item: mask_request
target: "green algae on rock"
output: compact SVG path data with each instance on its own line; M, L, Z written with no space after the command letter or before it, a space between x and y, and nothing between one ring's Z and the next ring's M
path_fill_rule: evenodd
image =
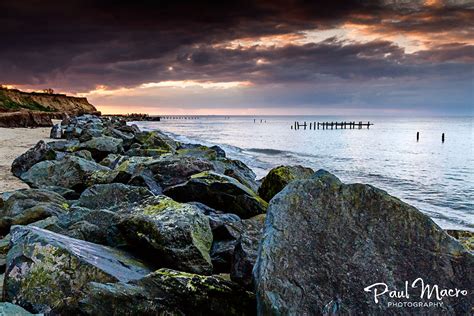
M103 284L95 282L90 283L87 293L80 302L80 311L86 314L97 315L108 315L111 307L116 314L150 315L256 315L256 306L254 294L241 288L239 285L218 276L204 276L167 269L160 269L136 281Z
M145 201L140 205L133 208L127 216L118 224L118 228L134 248L141 249L154 259L159 265L195 273L209 274L213 271L209 253L212 242L212 234L207 217L195 206L176 202L167 197L157 196Z
M299 179L306 179L311 177L315 173L312 169L299 166L279 166L271 170L263 180L261 185L258 191L259 195L267 202L271 200L274 196L282 190L292 181Z
M447 233L451 236L458 240L464 247L473 253L474 253L474 232L470 231L456 230L446 230Z
M324 314L328 307L335 307L340 314L370 314L391 313L388 302L394 300L387 295L378 296L379 303L374 301L374 294L363 290L374 283L383 282L391 289L405 289L405 281L410 283L421 277L426 284L435 284L441 289L471 289L474 281L472 271L474 257L458 242L449 236L427 216L411 206L370 185L341 183L334 175L320 171L311 179L294 181L273 198L268 209L263 238L254 271L260 314ZM472 296L444 297L437 312L452 314L468 314L472 307ZM429 302L425 295L424 299L418 295L414 299L418 301Z
M71 238L32 226L14 226L11 231L11 246L7 256L7 262L4 286L4 298L31 311L37 312L66 314L74 311L77 307L77 301L84 292L86 286L90 281L107 282L128 281L141 278L150 272L148 268L138 261L122 251Z

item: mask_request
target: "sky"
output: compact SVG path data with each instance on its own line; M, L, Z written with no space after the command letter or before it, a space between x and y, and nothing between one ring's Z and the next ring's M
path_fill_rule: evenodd
M459 115L474 115L474 1L409 1L403 0L379 1L329 0L317 1L281 0L249 1L171 1L33 0L11 1L0 0L0 83L26 90L52 88L56 91L85 97L104 113L195 114L251 115L262 114L286 114Z

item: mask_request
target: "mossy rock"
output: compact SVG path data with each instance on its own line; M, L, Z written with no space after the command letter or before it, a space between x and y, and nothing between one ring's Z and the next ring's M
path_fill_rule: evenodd
M451 236L458 240L465 248L472 252L474 252L474 232L470 231L458 230L446 230L447 233Z
M118 225L119 230L136 251L141 251L144 255L154 259L157 264L185 271L202 274L209 274L213 271L209 253L212 242L212 234L208 218L195 206L176 202L166 196L156 196L145 201L128 211L129 215L125 217Z
M278 166L280 167L273 168L263 180L261 185L258 191L259 194L264 200L269 202L273 197L287 186L291 182L298 179L306 179L311 177L315 173L312 169L299 166Z
M430 218L415 208L381 190L369 185L359 184L345 184L328 172L318 171L312 178L294 181L272 199L269 206L263 235L254 272L260 314L324 314L330 311L340 314L369 315L390 314L395 311L387 304L395 299L387 294L378 297L379 303L374 301L374 288L369 292L362 290L375 283L382 282L390 289L405 289L405 281L410 284L419 278L423 279L425 284L436 285L441 289L471 289L474 281L473 269L474 257L457 241L449 236ZM466 315L472 311L472 295L454 297L443 297L442 305L437 307L436 313ZM417 295L416 299L427 303L434 300L422 299ZM339 301L334 304L335 296Z
M164 190L165 194L180 202L199 202L221 211L229 213L233 213L243 218L248 218L260 214L265 213L268 204L263 200L254 192L249 188L240 183L236 179L214 172L206 171L198 174L192 175L190 180L185 183L168 188Z
M92 315L106 315L112 308L116 314L150 315L196 315L200 316L209 315L256 315L256 304L254 294L243 289L237 284L218 276L204 276L167 269L160 269L141 279L126 283L122 282L104 284L93 282L89 285L88 292L81 301L80 305L82 313Z
M163 133L159 131L151 131L147 132L142 132L135 135L137 142L141 144L143 149L156 149L161 150L165 152L175 152L179 144L179 143Z
M77 302L86 289L86 285L91 281L108 282L128 281L141 278L150 272L148 268L126 253L110 248L71 238L31 226L13 226L11 233L11 248L8 252L4 286L4 298L36 313L77 314Z

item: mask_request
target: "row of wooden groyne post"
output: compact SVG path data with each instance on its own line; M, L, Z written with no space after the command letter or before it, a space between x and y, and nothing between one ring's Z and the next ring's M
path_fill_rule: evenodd
M291 129L298 130L302 127L306 131L307 127L311 130L322 129L338 129L338 127L341 129L361 129L364 127L370 128L370 126L375 124L369 122L365 123L361 121L357 122L354 121L350 122L309 122L309 124L305 121L302 123L295 121L293 125L291 125Z
M191 120L198 119L201 117L197 116L160 116L160 119L163 120L173 120L180 119Z

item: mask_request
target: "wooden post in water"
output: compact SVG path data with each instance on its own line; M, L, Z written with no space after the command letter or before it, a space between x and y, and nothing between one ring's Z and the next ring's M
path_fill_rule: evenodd
M306 130L307 125L305 120L304 125L304 130Z
M367 126L368 130L370 127L370 121L368 121Z
M446 134L442 133L442 143L444 143L445 139L445 135Z
M418 132L417 131L416 137L417 143L419 141L419 137L420 133Z
M311 131L312 127L312 123L310 122L309 128Z
M297 128L297 122L295 120L294 125L295 129L294 127L295 131Z

